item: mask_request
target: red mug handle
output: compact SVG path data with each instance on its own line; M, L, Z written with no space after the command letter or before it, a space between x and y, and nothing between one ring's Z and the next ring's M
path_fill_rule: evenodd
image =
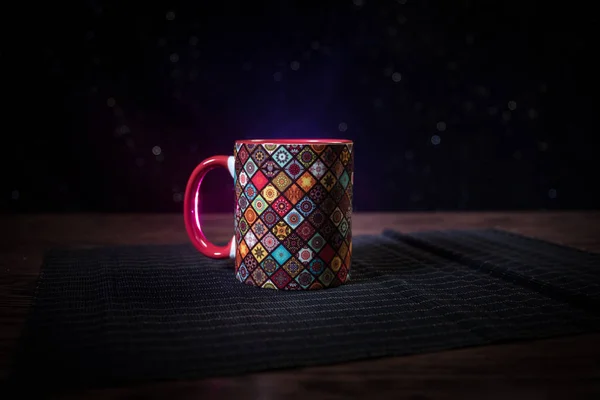
M235 258L235 235L226 246L218 246L208 241L202 230L199 206L201 197L200 192L200 186L205 175L211 170L218 167L222 167L228 169L233 178L235 176L234 163L234 157L230 156L218 155L206 159L197 166L192 173L187 183L184 200L184 221L188 235L192 243L200 253L208 257L218 259L231 258Z

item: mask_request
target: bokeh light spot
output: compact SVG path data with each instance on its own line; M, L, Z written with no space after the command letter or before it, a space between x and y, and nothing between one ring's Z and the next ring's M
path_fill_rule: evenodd
M538 116L538 114L536 110L532 108L532 109L529 110L528 113L529 118L532 119L532 120L537 118Z

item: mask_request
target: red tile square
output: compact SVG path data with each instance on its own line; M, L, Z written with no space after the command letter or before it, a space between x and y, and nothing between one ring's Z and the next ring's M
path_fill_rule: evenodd
M332 247L328 244L326 244L319 254L319 257L325 261L325 263L329 264L335 255L335 252Z
M266 186L269 181L261 171L259 169L259 171L255 173L251 180L253 184L258 190L259 191L261 190Z

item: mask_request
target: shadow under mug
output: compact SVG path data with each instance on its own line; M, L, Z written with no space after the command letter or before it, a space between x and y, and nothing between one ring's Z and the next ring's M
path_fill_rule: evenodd
M203 255L213 258L235 258L235 276L243 283L263 288L290 290L307 290L335 287L349 281L352 250L352 232L351 227L354 153L352 141L340 139L302 139L274 140L236 140L233 156L213 156L200 163L191 174L187 184L184 200L184 219L187 232L193 244ZM208 241L202 230L200 204L200 185L207 172L216 167L227 168L234 180L235 199L234 236L226 246L217 246Z

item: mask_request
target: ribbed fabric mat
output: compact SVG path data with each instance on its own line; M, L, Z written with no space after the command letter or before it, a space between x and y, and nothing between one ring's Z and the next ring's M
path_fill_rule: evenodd
M352 283L334 289L288 292L260 289L239 283L234 277L232 261L206 259L189 245L116 247L81 250L56 250L47 255L14 365L12 381L62 387L116 385L140 381L220 376L272 369L318 365L376 357L402 355L500 342L594 331L600 329L600 256L503 232L487 231L425 232L407 235L390 231L378 236L360 236L353 239Z

